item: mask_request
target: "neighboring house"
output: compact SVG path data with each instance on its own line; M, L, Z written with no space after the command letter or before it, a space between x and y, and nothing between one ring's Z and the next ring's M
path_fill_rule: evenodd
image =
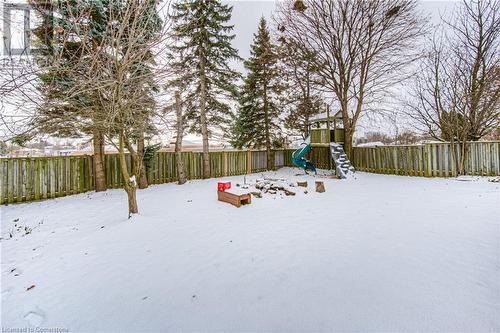
M67 156L74 155L77 151L77 150L73 148L71 149L62 149L57 151L57 155L60 156Z
M34 148L19 148L18 150L12 151L5 155L7 157L31 157L44 156L44 151L40 149Z
M385 144L379 141L374 141L376 142L368 142L355 145L357 147L371 147L384 146Z
M44 155L47 156L67 156L74 155L74 153L78 151L75 147L71 146L48 146L44 147Z
M183 144L182 147L182 151L194 151L199 152L203 151L203 145L201 144ZM209 144L209 150L211 151L229 149L233 149L233 148L227 145L217 144ZM162 148L161 147L160 151L165 152L171 152L175 151L175 143L171 143L168 147Z

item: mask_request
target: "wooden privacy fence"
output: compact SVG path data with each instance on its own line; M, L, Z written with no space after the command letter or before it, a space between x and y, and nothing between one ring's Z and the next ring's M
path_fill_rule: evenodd
M94 189L93 156L45 157L0 158L0 204L31 201L58 197L90 191ZM211 177L231 176L267 170L267 152L253 150L251 151L218 151L210 152ZM149 184L158 184L177 181L176 158L175 152L157 152L148 163L147 176ZM119 156L115 154L106 154L105 159L106 180L108 188L121 188L123 184L120 168ZM183 152L182 156L186 170L187 179L202 179L202 152ZM291 166L291 154L294 150L273 150L274 169L286 166ZM131 160L127 155L127 162L130 168Z
M48 157L0 158L0 204L31 201L58 197L90 191L94 189L93 156ZM432 143L434 144L400 146L354 147L352 162L357 170L378 173L431 177L436 176L447 177L456 175L450 143ZM232 176L267 170L267 151L250 150L252 151L210 151L211 177ZM500 142L470 142L466 158L466 172L471 175L500 175ZM148 163L147 176L149 184L159 184L177 181L176 158L175 152L157 152ZM118 154L106 154L105 159L106 179L108 188L122 188L123 181L120 171ZM187 179L202 179L202 152L182 152ZM318 169L333 169L329 147L314 147L308 157ZM292 165L291 158L294 149L272 150L273 169ZM127 162L130 168L130 157L127 155Z
M356 170L377 173L402 175L436 177L448 177L457 175L456 164L453 157L452 148L450 143L431 143L433 144L390 146L368 147L354 147L353 156L353 163ZM500 175L500 142L497 141L493 142L468 142L467 151L465 161L465 170L468 175L491 176ZM457 144L458 158L460 158L460 150Z

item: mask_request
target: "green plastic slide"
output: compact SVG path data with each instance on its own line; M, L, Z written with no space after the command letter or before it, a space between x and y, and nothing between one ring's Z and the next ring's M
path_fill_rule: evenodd
M314 165L304 157L306 154L311 151L311 147L310 144L304 143L303 143L301 147L295 151L292 155L292 162L295 166L305 169L303 170L307 173L308 170L312 171L316 174L316 169Z

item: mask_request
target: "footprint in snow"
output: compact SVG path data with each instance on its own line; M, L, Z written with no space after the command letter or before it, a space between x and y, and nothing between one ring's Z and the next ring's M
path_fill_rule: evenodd
M30 326L36 327L40 327L44 321L45 319L45 314L39 307L35 307L35 309L29 311L24 315L24 319L27 321Z
M8 287L4 289L1 292L1 294L2 300L6 300L12 293L13 289L13 287Z

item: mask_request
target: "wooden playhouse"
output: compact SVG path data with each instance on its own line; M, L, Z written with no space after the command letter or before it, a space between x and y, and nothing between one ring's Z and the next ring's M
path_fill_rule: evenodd
M311 147L329 147L330 143L333 142L343 144L344 142L344 128L343 128L341 111L339 111L334 115L330 115L328 110L326 114L322 114L317 117L313 118L309 122L309 127L310 139Z
M335 169L330 153L330 142L344 144L344 130L342 122L342 118L340 110L334 115L330 115L328 111L310 119L309 124L310 146L312 148L307 158L317 167L321 169Z

